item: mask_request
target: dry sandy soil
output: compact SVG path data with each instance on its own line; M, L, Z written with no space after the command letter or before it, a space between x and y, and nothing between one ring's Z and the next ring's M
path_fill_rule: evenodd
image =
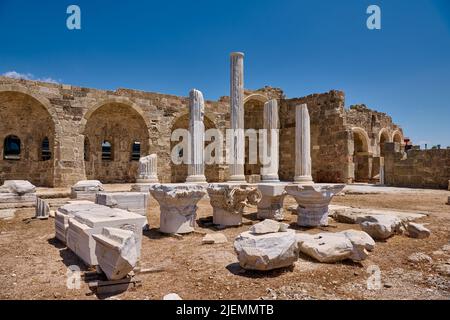
M450 206L445 204L449 191L429 191L383 194L350 194L335 197L332 203L364 208L383 208L428 212L429 216L420 220L432 230L432 235L426 240L413 239L397 235L384 242L379 242L369 258L360 264L349 262L333 264L324 264L313 261L302 255L293 268L262 273L242 270L239 266L233 248L233 240L237 234L248 229L250 223L256 223L254 209L249 208L245 216L246 224L240 227L221 230L229 240L227 244L201 245L203 234L218 231L213 228L197 227L197 232L178 238L163 235L158 232L159 220L159 205L152 199L148 216L151 230L144 232L141 265L144 269L152 268L157 271L138 275L143 285L113 297L115 299L161 299L166 293L176 292L184 299L450 299L450 277L437 271L439 265L450 264L450 252L441 249L450 242ZM66 286L67 266L75 264L86 270L82 262L71 252L54 239L54 222L52 218L43 221L31 219L34 215L34 209L19 209L12 220L0 220L0 299L92 299L105 298L93 295L84 281L79 290L69 290ZM296 216L288 211L285 216L296 230L316 233L324 230L333 232L352 228L358 229L357 225L340 224L332 220L329 227L320 229L299 229L295 225ZM383 287L378 290L367 290L368 269L374 265L380 268ZM408 255L421 251L432 257L433 263L408 263ZM208 200L202 200L199 205L198 217L211 216L212 210ZM296 203L292 198L286 197L285 208Z

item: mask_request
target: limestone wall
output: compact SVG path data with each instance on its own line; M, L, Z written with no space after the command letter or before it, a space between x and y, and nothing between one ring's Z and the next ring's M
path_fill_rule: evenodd
M315 94L301 98L287 99L282 101L280 111L280 179L285 180L292 180L294 176L295 166L295 106L303 103L307 103L311 122L311 142L312 174L315 182L347 182L349 178L348 167L348 148L349 130L344 126L345 116L344 104L345 100L344 93L339 91L331 91L324 94Z
M153 153L158 154L158 175L161 182L182 182L187 174L187 165L174 165L171 160L171 151L174 144L171 140L172 131L177 128L188 128L188 98L128 89L119 89L112 91L91 89L68 85L54 84L0 77L0 130L0 183L7 179L26 179L39 186L69 186L83 179L98 179L105 183L116 182L134 182L138 165L131 157L133 141L141 142L141 156ZM258 90L245 90L244 107L245 128L262 129L264 103L271 99L277 99L279 106L280 130L280 180L291 181L294 176L295 146L295 105L307 102L311 120L311 147L313 176L316 182L353 182L355 176L353 127L359 127L370 136L368 144L374 149L379 148L378 137L381 131L385 139L391 141L394 131L401 132L388 116L366 109L345 111L345 93L338 91L311 95L302 98L286 99L281 89L266 87ZM205 129L214 128L221 130L224 136L230 122L229 97L223 97L216 101L205 101ZM20 159L3 159L3 139L9 135L16 135L21 139L22 153ZM207 181L225 181L229 174L228 164L206 166ZM52 158L46 161L40 160L42 139L49 138ZM112 160L102 160L102 141L109 141L112 145ZM248 179L260 174L260 165L245 165L245 171ZM369 167L366 162L361 167Z
M406 152L401 152L398 143L388 143L385 147L385 183L388 185L403 187L447 189L450 178L450 149L414 150L409 150Z

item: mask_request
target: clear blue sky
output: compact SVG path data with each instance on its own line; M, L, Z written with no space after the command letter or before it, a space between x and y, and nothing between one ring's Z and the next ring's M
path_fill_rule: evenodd
M381 1L377 0L313 1L258 0L136 1L36 1L0 0L0 74L13 71L41 79L51 78L63 83L103 89L129 88L187 96L189 90L194 87L203 91L206 99L215 99L229 93L229 52L242 50L245 54L245 87L255 89L267 85L283 88L289 98L336 89L346 91L346 105L364 103L375 110L389 113L415 143L450 145L450 0ZM80 5L82 13L82 30L71 31L66 28L66 7L71 4ZM366 8L371 4L380 5L382 12L382 29L373 31L366 29Z

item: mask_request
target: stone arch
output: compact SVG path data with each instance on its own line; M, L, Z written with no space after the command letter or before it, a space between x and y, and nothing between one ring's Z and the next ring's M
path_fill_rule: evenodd
M269 99L267 96L266 96L262 94L258 93L254 93L245 97L243 102L244 104L249 101L252 100L256 100L260 102L264 103L270 100Z
M393 142L400 143L398 144L402 145L404 144L403 137L402 133L398 130L395 130L392 134L392 136L391 141Z
M104 183L131 182L135 182L138 168L138 161L132 158L132 146L135 141L141 142L141 156L148 155L150 149L149 120L145 117L142 109L128 99L118 97L103 100L95 104L84 116L82 122L81 134L88 138L90 154L86 157L85 166L85 170L87 179L94 179L102 181ZM106 158L102 160L102 150L101 146L103 141L108 141L112 144L111 149L113 153L110 160Z
M188 175L188 165L183 163L183 164L176 165L171 161L170 165L171 169L171 183L184 183ZM214 164L210 165L205 165L205 175L208 182L216 182L224 180L224 175L223 168L218 164ZM189 129L189 114L187 113L175 119L172 124L171 131L171 135L174 130L179 129ZM213 121L205 114L204 121L205 131L209 129L217 129L217 128ZM177 141L170 141L170 153L173 149L179 142ZM206 147L211 142L205 142Z
M4 85L0 87L0 119L8 119L8 121L0 121L0 183L5 180L18 179L28 180L37 186L53 187L54 182L55 171L57 135L58 126L55 125L56 113L50 102L45 98L30 92L29 90L19 85ZM21 146L21 154L19 159L4 159L3 155L4 149L4 138L10 135L14 135L20 138ZM49 160L44 161L41 156L42 141L46 136L49 142L51 157Z
M260 94L251 94L244 99L244 130L254 129L258 135L258 130L264 128L263 116L264 112L264 105L268 100L267 96ZM258 156L257 163L250 164L250 160L249 153L250 148L249 146L250 138L246 136L245 141L245 154L244 173L246 177L249 182L254 182L260 179L261 166L262 167Z
M379 155L382 156L384 156L384 144L387 142L392 142L391 137L387 128L382 128L379 132L378 137L378 141L377 139L378 145Z
M352 127L352 137L353 151L351 155L353 156L353 171L354 181L361 182L367 182L371 179L372 167L372 155L370 151L370 139L367 133L363 128L357 127Z

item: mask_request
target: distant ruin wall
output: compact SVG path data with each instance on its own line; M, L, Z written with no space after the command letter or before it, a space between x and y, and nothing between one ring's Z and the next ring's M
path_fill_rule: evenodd
M350 133L344 125L344 107L345 97L343 92L339 91L332 91L322 94L314 94L302 98L288 99L282 101L280 109L280 164L279 173L280 179L289 181L293 179L295 168L295 128L295 109L296 105L306 103L307 104L311 122L311 144L312 174L315 182L348 182L348 141Z
M385 146L385 184L393 186L419 188L447 189L450 178L450 149L414 150L409 150L405 153L399 152L399 145L396 143L387 143Z

